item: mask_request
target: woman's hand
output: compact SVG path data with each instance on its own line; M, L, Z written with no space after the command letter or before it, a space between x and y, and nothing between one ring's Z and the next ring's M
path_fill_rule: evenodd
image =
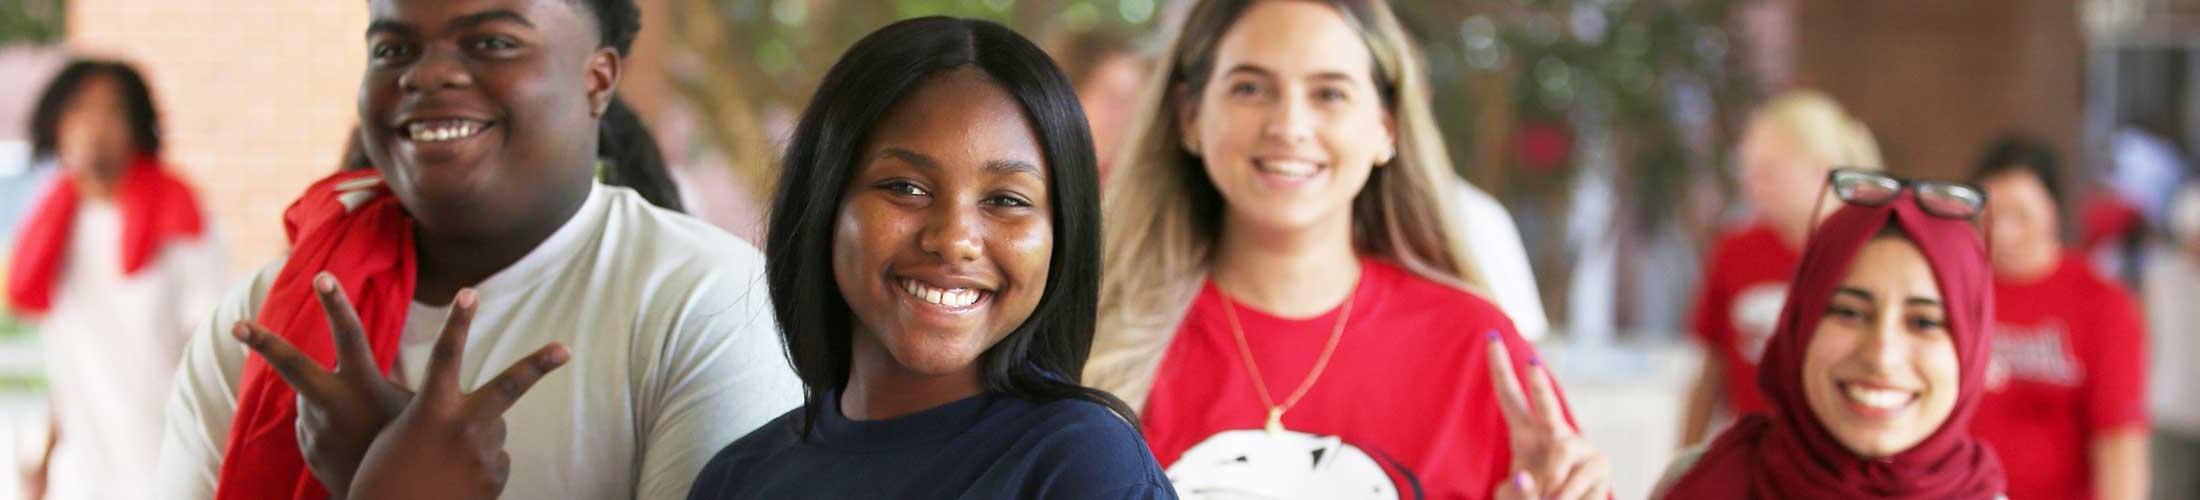
M1539 362L1531 361L1532 376L1527 386L1536 403L1531 407L1513 370L1508 351L1500 336L1492 332L1488 348L1490 373L1507 426L1512 460L1512 476L1497 486L1491 496L1502 499L1605 499L1610 497L1610 466L1605 457L1580 436L1566 420L1562 403L1548 372Z
M373 443L362 461L348 498L363 500L388 499L494 499L501 492L509 473L510 457L504 450L506 428L502 415L543 376L563 365L570 356L563 346L553 343L518 361L474 393L461 393L457 380L470 322L478 299L473 289L459 291L451 314L432 351L420 393Z
M377 434L403 409L413 393L384 377L379 371L363 333L361 322L333 276L322 272L312 282L328 320L339 358L334 371L327 370L276 334L255 323L241 322L234 327L233 336L262 356L298 396L296 430L298 443L308 468L336 500L343 498L362 459Z

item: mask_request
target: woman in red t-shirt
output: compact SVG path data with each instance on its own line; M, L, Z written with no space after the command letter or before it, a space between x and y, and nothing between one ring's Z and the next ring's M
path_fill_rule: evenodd
M1410 40L1383 2L1364 0L1289 2L1214 0L1197 3L1147 91L1129 141L1104 195L1105 266L1098 336L1086 380L1142 408L1144 433L1181 494L1237 494L1293 498L1484 498L1490 496L1600 498L1607 496L1609 465L1572 429L1554 385L1505 315L1475 292L1480 282L1442 199L1455 181L1427 102L1427 86Z
M2147 357L2144 323L2135 299L2122 287L2100 276L2083 258L2065 251L2060 239L2060 175L2053 155L2042 145L2013 137L1991 147L1971 177L1991 194L1996 335L1985 401L1973 426L1974 433L1994 446L2009 471L2010 499L2141 499L2147 497L2149 420L2146 407Z
M1710 432L1715 414L1735 416L1768 410L1768 405L1752 381L1797 263L1818 188L1833 167L1877 169L1881 159L1868 130L1840 108L1829 96L1811 90L1789 91L1765 103L1752 116L1737 149L1744 196L1759 216L1743 229L1722 235L1712 248L1693 316L1693 330L1706 352L1705 363L1688 400L1683 422L1683 445L1696 443Z

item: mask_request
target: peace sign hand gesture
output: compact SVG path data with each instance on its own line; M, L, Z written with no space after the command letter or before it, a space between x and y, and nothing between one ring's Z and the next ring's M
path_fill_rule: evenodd
M1488 334L1490 344L1488 348L1490 374L1507 427L1512 460L1513 477L1497 486L1491 497L1503 499L1554 498L1568 500L1610 498L1610 466L1605 457L1591 446L1566 420L1563 405L1548 371L1541 363L1531 359L1530 367L1533 372L1527 385L1534 398L1533 407L1522 390L1501 335L1494 331Z
M565 364L570 354L558 343L551 343L513 364L474 393L461 393L457 377L478 296L471 288L459 291L450 318L434 346L420 392L379 437L375 438L361 464L351 491L351 499L424 499L495 498L502 490L509 473L510 457L504 450L506 428L502 415L543 376Z
M338 363L331 372L279 336L254 322L237 322L232 335L261 356L298 396L296 430L300 450L309 469L335 499L341 500L372 440L391 419L395 418L414 394L381 375L366 341L360 319L333 276L322 272L312 282L330 325L330 331L338 351Z

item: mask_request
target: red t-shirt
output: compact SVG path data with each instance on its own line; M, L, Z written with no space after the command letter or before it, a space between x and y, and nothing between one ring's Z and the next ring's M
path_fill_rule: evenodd
M1487 370L1488 333L1496 331L1510 348L1516 371L1525 383L1534 349L1517 335L1509 318L1487 300L1418 276L1388 263L1366 259L1346 328L1328 366L1308 392L1282 419L1286 429L1321 436L1335 436L1387 465L1384 471L1407 499L1415 482L1433 499L1485 498L1510 471L1508 433ZM1164 356L1141 418L1149 442L1163 467L1173 466L1187 451L1225 431L1263 428L1268 416L1222 309L1227 303L1210 282L1196 299ZM1235 311L1269 392L1279 403L1298 387L1324 349L1341 308L1304 320L1283 319L1239 304Z
M1789 247L1769 225L1760 222L1741 230L1723 235L1713 248L1705 268L1706 273L1693 316L1694 333L1725 376L1725 400L1734 415L1769 412L1769 404L1759 390L1757 367L1784 304L1790 281L1801 257L1796 250Z
M2012 499L2093 499L2090 460L2090 439L2103 431L2145 427L2148 418L2145 405L2147 360L2143 317L2130 293L2101 277L2079 256L2066 255L2050 275L2031 283L1996 282L1994 359L1989 368L1988 389L1973 423L1973 433L1994 446L2008 475L2007 496Z

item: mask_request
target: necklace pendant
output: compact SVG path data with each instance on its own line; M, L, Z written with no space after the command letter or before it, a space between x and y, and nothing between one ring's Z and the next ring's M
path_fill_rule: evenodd
M1265 426L1265 430L1272 436L1279 435L1286 430L1282 424L1281 419L1284 411L1280 408L1271 408L1268 413L1268 417Z

